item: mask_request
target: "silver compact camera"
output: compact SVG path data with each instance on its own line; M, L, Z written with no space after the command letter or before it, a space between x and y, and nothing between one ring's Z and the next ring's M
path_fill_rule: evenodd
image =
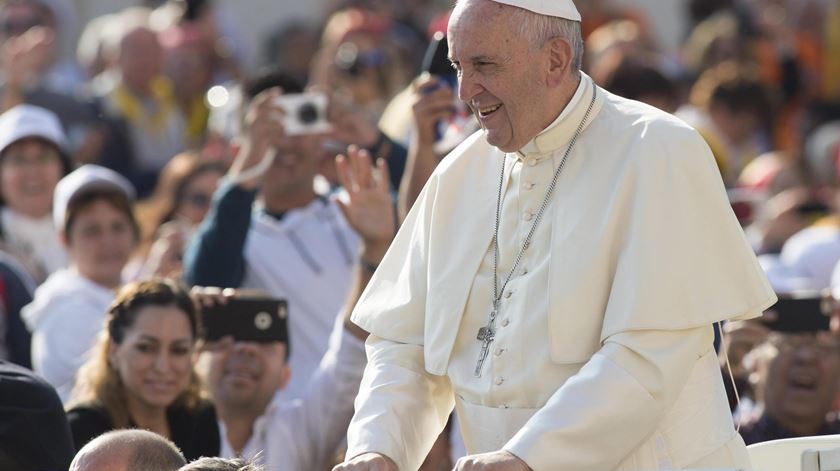
M276 103L284 110L285 114L282 124L287 135L296 135L326 133L332 131L332 127L327 118L328 99L325 93L284 94L276 99Z

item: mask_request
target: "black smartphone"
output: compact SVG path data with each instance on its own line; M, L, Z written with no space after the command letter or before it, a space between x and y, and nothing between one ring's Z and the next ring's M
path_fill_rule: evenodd
M206 341L217 341L226 336L231 336L237 341L268 342L281 342L288 343L288 306L285 300L279 299L246 297L229 299L227 304L217 304L211 307L202 307L202 321L201 338Z
M828 330L830 319L823 309L823 298L817 295L803 297L786 297L780 296L776 304L766 310L760 321L770 329L774 331L792 333Z
M436 32L427 47L421 66L421 71L434 75L441 79L449 86L455 88L457 85L457 74L450 61L448 55L449 51L447 38L442 32Z

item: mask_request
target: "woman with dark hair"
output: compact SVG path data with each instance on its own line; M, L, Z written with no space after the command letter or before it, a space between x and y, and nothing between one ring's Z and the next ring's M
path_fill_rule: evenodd
M220 448L218 424L213 406L203 397L201 385L193 367L194 352L198 336L198 308L186 290L175 282L167 279L154 279L125 285L108 311L105 331L101 337L91 358L81 369L73 394L72 405L67 414L76 447L80 448L92 439L110 430L126 428L143 428L168 438L179 447L188 461L203 456L217 456Z
M56 187L53 206L53 221L67 250L70 262L69 267L55 272L36 290L33 302L22 309L22 316L32 333L32 363L34 369L57 389L64 403L68 400L77 369L84 363L87 351L93 346L102 326L106 311L122 281L121 273L138 240L138 229L132 210L134 190L125 178L108 169L93 165L85 165L62 179Z

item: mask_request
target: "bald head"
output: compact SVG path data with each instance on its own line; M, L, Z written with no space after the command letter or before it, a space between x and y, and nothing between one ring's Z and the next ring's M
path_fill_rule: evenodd
M91 441L78 452L70 466L70 471L176 471L187 462L176 446L164 437L145 430L119 430L104 434Z

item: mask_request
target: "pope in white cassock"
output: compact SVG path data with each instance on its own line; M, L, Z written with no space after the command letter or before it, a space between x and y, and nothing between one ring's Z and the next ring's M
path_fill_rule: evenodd
M460 0L449 22L450 58L459 75L459 95L474 111L483 127L442 161L414 206L354 312L353 321L371 333L367 343L368 362L348 436L348 461L337 470L417 470L455 407L469 456L458 463L458 470L563 470L588 471L750 467L744 445L732 422L713 343L713 322L756 317L776 300L730 208L712 154L700 136L681 121L654 108L609 94L579 71L582 46L579 15L571 0Z

